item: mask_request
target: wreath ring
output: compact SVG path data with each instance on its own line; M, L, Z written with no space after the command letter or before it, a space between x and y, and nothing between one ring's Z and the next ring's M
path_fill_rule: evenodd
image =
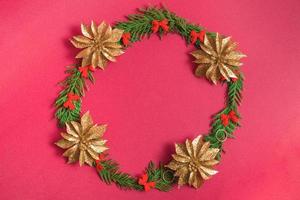
M241 63L240 59L246 56L236 50L237 44L229 38L216 33L210 32L201 26L192 24L165 8L149 7L145 9L140 9L138 14L129 15L126 21L118 22L112 27L103 21L99 26L92 21L91 26L81 25L82 35L75 36L70 40L73 45L82 50L75 56L82 62L68 68L66 72L68 76L62 83L63 88L56 100L56 117L61 125L65 126L66 131L61 133L62 138L54 144L66 150L62 155L68 158L68 163L74 163L79 161L80 166L87 164L95 168L101 179L107 184L115 183L121 188L148 191L154 188L163 191L168 191L176 181L180 187L186 184L195 188L199 188L203 182L217 173L213 166L219 163L223 149L223 144L228 138L232 138L234 130L239 124L240 115L237 108L240 103L243 84L243 76L240 70ZM200 135L192 140L187 139L184 144L175 144L175 152L172 156L172 160L167 164L154 165L151 161L141 177L137 178L120 171L118 163L108 158L106 142L103 138L107 125L95 125L89 112L80 116L81 106L81 100L87 87L86 79L94 83L93 73L97 68L104 69L110 61L115 62L117 57L124 53L127 47L147 36L149 37L153 34L158 34L161 38L169 33L177 33L186 41L187 45L193 45L197 49L191 53L197 65L195 75L199 77L205 77L214 84L227 84L226 107L212 117L211 128L206 136Z

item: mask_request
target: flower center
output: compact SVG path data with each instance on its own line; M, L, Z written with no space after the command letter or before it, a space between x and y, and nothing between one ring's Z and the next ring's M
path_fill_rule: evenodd
M197 170L197 163L193 162L190 162L188 166L189 171L196 172Z
M86 139L82 139L80 142L79 146L80 150L86 150L87 148L88 141L87 143Z
M218 65L222 63L223 61L222 57L220 56L214 57L213 55L212 59L214 63L214 64Z
M101 50L102 50L103 47L102 42L99 38L94 38L93 42L93 46L92 47L94 51Z

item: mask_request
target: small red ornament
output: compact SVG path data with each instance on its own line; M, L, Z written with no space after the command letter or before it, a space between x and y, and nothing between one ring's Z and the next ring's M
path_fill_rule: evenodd
M165 33L169 31L168 20L166 19L164 19L160 21L156 20L153 20L152 23L152 29L153 33L157 33L160 27L162 28Z
M98 160L94 161L96 162L96 167L98 171L104 170L102 169L105 167L102 166L101 161L103 161L105 159L106 155L106 154L101 153L100 155L99 153L99 157Z
M193 44L197 43L196 42L198 38L201 42L204 42L204 37L206 32L203 30L198 33L196 31L192 30L190 34L191 39L191 43Z
M139 178L138 183L140 185L144 186L144 189L146 192L153 188L155 188L155 182L147 182L148 180L148 176L146 173L142 175L143 176Z
M232 81L235 82L239 79L237 78L231 78Z
M72 102L80 99L80 98L79 96L71 92L67 94L67 101L62 105L66 108L69 108L70 110L74 110L75 108L74 102Z
M81 71L81 76L85 78L89 77L88 76L88 71L90 71L94 72L95 70L96 69L92 66L83 66L79 67L79 69L80 73Z
M131 36L129 32L127 32L123 34L122 37L122 42L124 46L128 46L128 45L130 42Z
M228 115L224 114L223 113L220 117L222 121L222 123L225 127L226 126L229 124L229 120L230 120L235 123L239 122L238 121L238 118L235 112L233 110L229 112Z

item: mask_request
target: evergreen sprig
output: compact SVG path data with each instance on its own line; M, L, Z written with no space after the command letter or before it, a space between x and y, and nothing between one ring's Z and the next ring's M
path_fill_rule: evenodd
M74 102L75 108L74 110L69 109L64 107L63 105L67 100L67 95L70 93L76 94L80 97L84 96L84 92L88 87L86 83L84 78L82 78L81 73L78 69L78 67L76 66L69 66L67 70L65 72L67 75L66 79L59 84L63 87L63 88L55 102L56 110L57 108L56 113L55 115L59 121L60 125L63 125L68 122L73 121L78 121L80 118L81 103L81 99L77 101ZM94 78L91 72L89 70L88 74L88 78L93 84L94 82Z
M126 173L119 171L119 167L118 163L114 161L109 159L110 160L105 160L100 162L102 169L97 171L100 177L105 183L109 184L114 183L119 187L123 189L127 189L144 190L143 186L138 184L138 178L132 176ZM170 190L171 186L173 183L173 179L168 180L164 177L164 173L165 175L167 171L166 168L162 165L158 166L160 167L155 167L154 162L150 161L145 171L147 173L148 177L148 181L152 181L155 182L155 188L161 191L166 191ZM173 176L173 174L170 175Z

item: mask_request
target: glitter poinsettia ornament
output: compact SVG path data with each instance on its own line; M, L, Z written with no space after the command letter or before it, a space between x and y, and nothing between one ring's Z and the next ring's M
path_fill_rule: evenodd
M99 67L104 69L108 61L116 61L116 57L124 53L122 49L122 45L119 44L120 38L121 40L123 34L123 30L117 29L118 28L113 29L107 23L103 22L98 26L92 21L90 27L89 27L81 23L81 31L83 35L74 36L71 40L71 43L77 48L83 49L76 56L76 58L82 58L82 66L86 66L91 65L94 67Z
M219 163L215 158L220 150L216 148L210 148L210 142L204 142L201 135L197 137L192 141L186 140L185 144L175 144L175 148L176 154L172 155L173 159L170 163L165 166L175 171L174 175L178 177L178 184L181 186L187 184L196 188L199 188L204 181L208 179L213 175L217 173L217 171L213 169L214 164L215 165Z
M192 52L191 54L196 58L195 63L199 64L195 72L196 76L206 76L206 78L210 80L215 84L221 79L224 78L229 82L231 78L236 79L237 77L237 71L242 64L240 61L241 58L245 57L245 55L237 51L236 50L237 44L231 40L231 37L222 37L217 32L215 37L210 37L205 34L204 42L200 44L201 49Z
M73 121L66 123L66 132L61 132L62 139L55 143L58 146L66 150L62 156L68 157L68 163L73 163L79 161L80 167L85 163L91 166L93 166L94 161L99 159L99 154L108 149L105 145L106 141L101 138L106 130L106 125L98 125L93 123L91 115L87 112L81 117L81 121L80 123Z

